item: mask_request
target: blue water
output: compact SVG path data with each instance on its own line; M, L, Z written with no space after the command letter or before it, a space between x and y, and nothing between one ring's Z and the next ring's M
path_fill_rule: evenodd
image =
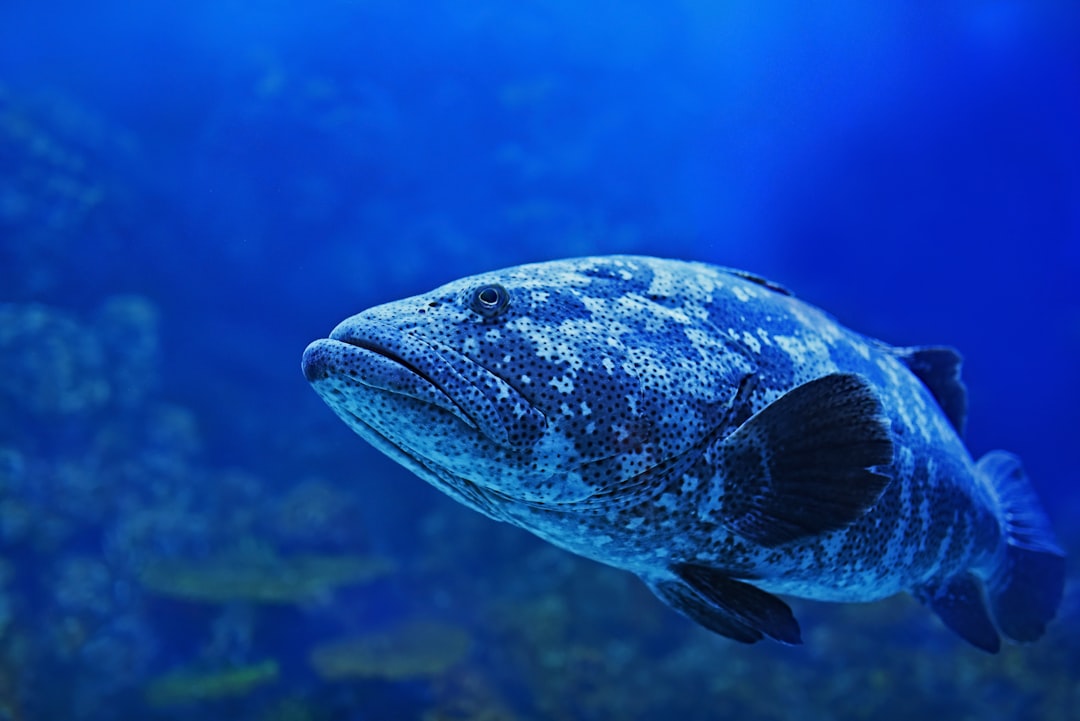
M974 454L1004 447L1021 455L1067 550L1080 557L1080 492L1074 482L1080 375L1080 6L1071 0L799 3L685 0L469 2L10 2L0 11L0 719L253 719L263 721L360 719L1079 719L1080 605L1071 582L1059 618L1039 643L989 656L967 646L909 598L858 607L791 602L804 627L805 647L741 646L709 634L662 606L634 577L578 559L459 506L363 444L311 392L298 368L302 349L349 314L468 274L529 261L614 251L689 258L749 269L780 282L860 331L895 344L951 344L963 351L971 404L967 441Z

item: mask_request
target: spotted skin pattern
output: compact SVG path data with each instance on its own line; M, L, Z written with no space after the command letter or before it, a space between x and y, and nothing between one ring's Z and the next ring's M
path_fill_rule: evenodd
M975 466L959 436L963 409L948 417L941 407L949 382L963 394L956 376L933 390L914 373L911 349L896 349L844 328L829 316L760 277L704 264L634 256L604 256L526 265L458 280L425 294L377 306L345 320L305 352L303 370L316 391L351 428L383 452L465 505L498 520L515 524L569 551L637 574L667 602L712 629L746 642L765 636L798 643L798 628L774 593L832 601L871 601L905 590L938 588L945 580L968 573L988 580L999 564L1004 531L996 490ZM770 443L768 432L798 434L816 415L840 419L820 432L841 443L852 427L868 464L834 487L808 492L809 511L776 495L784 486L765 469L799 442ZM782 430L784 412L816 402L794 429ZM745 607L775 602L782 618L759 618ZM817 506L837 517L815 529ZM787 526L773 516L795 515Z

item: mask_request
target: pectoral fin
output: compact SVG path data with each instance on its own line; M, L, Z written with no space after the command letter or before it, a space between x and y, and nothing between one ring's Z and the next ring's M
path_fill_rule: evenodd
M857 375L834 373L796 387L761 410L721 443L718 456L723 480L721 490L704 504L702 518L718 521L750 541L769 547L841 528L853 522L875 502L891 479L880 470L893 462L893 447L889 426L875 392L866 379Z

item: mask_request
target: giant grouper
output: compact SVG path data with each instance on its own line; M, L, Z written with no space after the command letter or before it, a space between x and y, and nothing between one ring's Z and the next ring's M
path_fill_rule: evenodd
M708 629L743 643L767 638L800 644L800 628L782 595L841 602L873 601L907 590L937 613L945 625L979 648L996 653L1002 635L1021 643L1038 639L1055 613L1063 590L1064 558L1016 456L994 450L975 463L961 440L967 407L958 353L943 347L895 348L852 331L775 284L749 273L697 263L631 256L581 258L520 266L457 280L425 294L370 308L345 320L305 350L302 371L336 414L369 443L448 495L491 518L517 525L571 552L635 573L665 602Z

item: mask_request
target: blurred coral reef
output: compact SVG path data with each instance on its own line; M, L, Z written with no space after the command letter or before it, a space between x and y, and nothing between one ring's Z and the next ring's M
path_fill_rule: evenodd
M215 557L202 559L169 559L147 563L139 579L143 587L157 594L186 600L216 603L243 602L281 604L300 604L329 596L337 587L364 582L391 573L394 565L389 560L378 558L306 555L281 558L267 551L225 552Z
M310 654L310 663L322 678L330 681L354 678L380 678L390 680L414 679L445 674L464 659L472 642L467 631L444 623L420 620L377 632L326 643L315 647Z

